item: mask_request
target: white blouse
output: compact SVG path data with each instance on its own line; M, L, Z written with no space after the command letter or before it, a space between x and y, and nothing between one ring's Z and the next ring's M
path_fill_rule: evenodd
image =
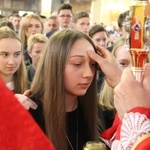
M6 83L6 85L12 92L14 89L14 82L13 81L11 82Z

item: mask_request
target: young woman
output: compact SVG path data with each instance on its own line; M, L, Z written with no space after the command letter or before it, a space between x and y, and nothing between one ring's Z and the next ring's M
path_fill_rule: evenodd
M23 59L22 58L22 48L21 43L18 37L10 28L6 27L2 27L1 29L0 27L0 75L5 82L8 87L16 93L18 93L23 94L27 87L27 79L26 70Z
M90 37L76 30L66 30L59 31L53 35L48 42L48 43L37 68L31 88L31 93L30 98L36 101L38 105L38 109L30 111L33 116L45 132L54 145L56 149L82 150L85 143L90 140L98 140L99 135L102 130L102 124L99 124L98 114L97 87L96 89L96 70L97 66L96 62L90 59L88 55L88 51L92 51L95 52L96 50L95 46ZM100 128L98 130L98 124Z
M16 33L8 27L1 27L0 30L0 75L6 84L7 87L15 93L18 93L15 95L23 106L27 109L32 108L37 108L35 107L36 105L31 100L24 95L20 95L24 93L27 88L27 76L26 69L24 63L23 56L23 52L21 42Z

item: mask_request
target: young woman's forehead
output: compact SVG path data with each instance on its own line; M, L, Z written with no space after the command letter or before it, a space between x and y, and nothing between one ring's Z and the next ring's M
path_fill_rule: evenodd
M93 45L86 39L78 39L73 45L70 52L70 55L75 54L80 54L87 53L87 51L91 51L89 50L94 51L95 51Z

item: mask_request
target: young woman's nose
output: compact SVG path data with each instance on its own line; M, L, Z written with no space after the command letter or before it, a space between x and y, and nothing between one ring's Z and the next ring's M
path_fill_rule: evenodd
M84 77L89 77L89 78L94 76L94 72L92 66L88 65L84 67L83 76Z
M42 51L38 56L38 58L41 58L42 54Z
M15 59L12 55L12 57L9 57L8 64L14 64L15 63Z
M32 31L35 31L36 29L36 27L34 25L32 28Z

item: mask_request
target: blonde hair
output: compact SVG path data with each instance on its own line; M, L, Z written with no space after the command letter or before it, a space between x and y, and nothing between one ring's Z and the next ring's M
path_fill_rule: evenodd
M21 25L19 31L19 35L21 42L23 46L24 49L27 45L27 37L28 25L31 19L33 18L37 20L41 23L42 28L41 33L43 33L43 22L40 16L36 14L29 14L25 16L21 22Z
M21 48L22 52L21 55L22 53L22 58L21 63L18 69L14 74L13 76L14 78L14 92L16 93L23 94L24 92L27 88L27 74L24 62L23 53L22 46ZM4 38L13 38L17 40L21 43L20 39L19 38L15 32L8 27L1 27L0 30L0 40Z
M33 47L35 43L46 43L48 39L47 37L42 34L38 33L37 34L31 35L28 40L28 51L31 52Z

